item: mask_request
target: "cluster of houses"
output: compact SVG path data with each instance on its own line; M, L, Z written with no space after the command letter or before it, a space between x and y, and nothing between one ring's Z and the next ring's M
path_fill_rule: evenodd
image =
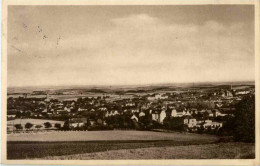
M227 114L222 113L217 109L211 110L203 109L198 111L198 110L194 108L192 109L188 109L184 108L183 110L178 110L178 112L175 108L169 109L170 108L166 109L165 107L160 111L150 109L148 112L141 111L136 114L132 115L131 119L136 120L138 123L138 119L141 117L146 116L146 114L150 115L152 120L161 123L159 124L164 124L164 121L167 116L170 117L174 118L178 117L183 118L183 124L186 124L189 128L200 127L208 128L209 126L212 128L221 127L223 126L223 122L212 121L217 117L223 117L229 115ZM199 114L203 115L207 114L207 119L199 118L199 119L195 116ZM231 116L234 114L228 114Z
M8 98L8 107L7 118L8 120L20 118L36 118L55 120L65 120L69 119L69 122L72 127L80 127L88 122L91 125L97 124L104 125L108 125L106 119L110 117L127 115L132 120L138 123L141 117L151 118L150 119L163 125L165 120L167 118L182 118L184 124L190 128L203 127L219 128L223 126L223 121L221 121L221 117L229 116L233 116L234 110L233 104L240 100L242 96L253 92L247 90L235 92L231 92L230 90L223 90L216 92L211 92L211 94L187 92L179 93L162 93L146 94L132 98L128 98L112 100L111 99L107 100L103 96L95 97L81 98L74 100L63 101L55 99L51 99L49 95L44 98L29 98L25 97L15 98ZM196 106L189 106L189 103L195 103L197 102L206 102L212 104L211 108L205 107L196 108ZM206 94L209 97L205 99Z

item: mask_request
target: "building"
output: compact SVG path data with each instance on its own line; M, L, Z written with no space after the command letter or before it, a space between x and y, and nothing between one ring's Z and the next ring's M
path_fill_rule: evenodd
M87 119L85 118L74 118L70 120L69 121L69 126L73 128L79 127L83 127L86 122L87 124Z
M145 116L145 114L142 110L139 114L139 117Z
M131 119L136 121L137 122L138 122L138 118L134 115L132 115Z
M163 123L163 121L166 117L166 113L165 110L162 110L159 116L159 123Z
M159 120L159 113L157 111L153 111L152 114L152 120L157 121Z
M184 118L184 124L185 124L190 128L191 128L197 125L197 120L193 118L194 119L190 119L186 118L185 120Z

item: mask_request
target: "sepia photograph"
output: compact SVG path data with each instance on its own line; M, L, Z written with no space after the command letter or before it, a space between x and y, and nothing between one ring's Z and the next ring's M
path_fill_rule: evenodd
M183 160L200 160L215 159L229 161L240 159L253 162L259 159L259 145L257 141L259 131L257 111L256 91L259 79L258 73L259 57L258 52L256 24L256 4L138 4L119 5L115 3L104 4L48 5L36 4L5 5L6 15L2 18L6 25L6 31L2 31L2 42L6 41L2 63L2 69L5 73L2 80L2 106L2 143L5 147L2 152L6 161L32 161L87 160L135 160L140 161L167 160L174 165L174 159Z

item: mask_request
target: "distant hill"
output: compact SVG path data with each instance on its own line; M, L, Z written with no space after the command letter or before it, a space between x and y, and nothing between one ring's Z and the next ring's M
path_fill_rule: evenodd
M222 89L230 88L231 83L233 88L234 87L245 86L254 87L255 83L255 82L251 81L251 82L219 82L213 83L215 82L197 83L181 83L163 84L141 85L131 85L109 86L52 86L46 87L48 86L42 87L9 87L7 90L8 94L14 94L33 93L33 91L40 91L52 94L52 93L61 94L65 92L68 93L74 93L72 94L79 93L142 93L146 92L165 91L172 91L189 88L193 87L194 88L224 88Z

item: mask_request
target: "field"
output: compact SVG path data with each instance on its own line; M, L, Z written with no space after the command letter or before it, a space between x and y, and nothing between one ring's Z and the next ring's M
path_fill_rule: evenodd
M43 127L40 129L44 129L44 123L48 122L51 123L52 127L48 128L51 129L56 129L55 126L56 123L61 124L62 127L64 125L64 121L47 120L45 119L17 119L13 120L7 121L7 125L8 129L12 131L16 129L15 128L14 125L17 124L21 124L25 129L25 124L28 123L30 123L34 125L31 129L37 130L35 129L40 130L34 127L37 125L41 125ZM12 135L14 135L13 133Z
M57 131L32 133L10 134L7 137L7 159L44 159L53 160L62 159L60 160L71 159L79 160L88 159L211 159L216 158L220 159L249 158L254 158L255 152L253 143L236 143L232 142L224 143L219 142L220 138L216 136L203 134L202 135L189 133L171 133L147 131L118 131Z
M172 145L161 147L156 147L156 144L154 147L134 149L130 149L112 150L103 152L99 152L80 154L69 155L57 156L51 156L45 157L42 159L53 160L89 160L94 159L98 160L129 159L251 159L255 158L255 153L254 144L246 143L221 143L217 144L195 145L182 146Z
M45 123L46 122L50 122L52 124L59 123L63 125L65 123L62 121L49 120L43 119L17 119L13 120L7 121L7 125L9 126L15 124L20 124L25 125L27 123L31 123L35 125L41 125Z
M217 141L218 137L211 135L203 135L187 133L168 133L164 132L142 131L138 131L132 130L128 131L120 130L115 130L111 131L60 131L41 133L36 133L10 134L6 137L8 141L41 141L56 142L60 141L64 142L71 141L115 141L119 140L123 141L144 140L169 140L177 142L179 141L184 142L204 142L209 143Z
M100 152L113 150L128 149L133 149L155 147L166 147L186 145L193 145L210 144L218 141L218 137L214 136L193 134L175 133L152 132L150 131L88 131L84 132L71 131L67 132L52 132L32 134L30 133L12 135L8 135L7 140L7 159L29 159L46 157L51 156L58 156L89 153Z

